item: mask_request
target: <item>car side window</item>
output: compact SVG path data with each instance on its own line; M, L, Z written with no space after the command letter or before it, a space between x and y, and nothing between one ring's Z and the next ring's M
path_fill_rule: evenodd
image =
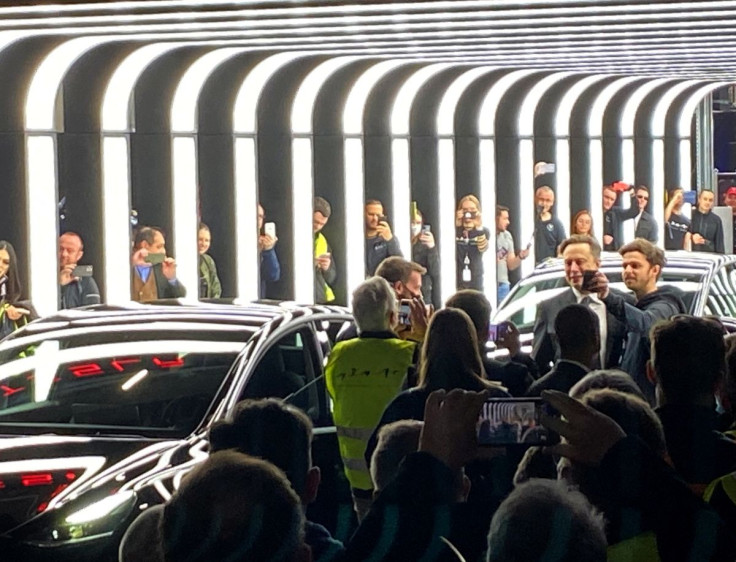
M708 294L705 307L705 315L727 316L736 317L736 268L731 263L720 268L714 276L708 288Z
M303 410L316 423L320 420L322 409L318 395L317 388L319 381L314 381L321 373L314 335L308 326L282 336L282 337L270 346L260 359L242 394L240 399L274 398L283 399Z

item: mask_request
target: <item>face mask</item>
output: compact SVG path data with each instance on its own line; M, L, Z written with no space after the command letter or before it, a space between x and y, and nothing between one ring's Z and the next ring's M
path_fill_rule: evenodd
M412 224L411 227L411 233L412 237L416 237L420 234L422 226L420 222L419 224Z

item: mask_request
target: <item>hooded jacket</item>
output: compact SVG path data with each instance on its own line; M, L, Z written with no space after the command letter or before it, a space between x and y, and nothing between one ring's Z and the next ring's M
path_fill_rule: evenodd
M652 326L659 321L667 319L676 314L687 312L683 299L683 293L675 287L664 285L658 287L655 291L644 296L633 305L629 303L619 294L610 291L608 296L603 300L608 310L612 314L624 324L627 334L621 368L631 375L651 404L655 401L653 385L648 381L646 374L646 364L650 357L650 348L649 333Z

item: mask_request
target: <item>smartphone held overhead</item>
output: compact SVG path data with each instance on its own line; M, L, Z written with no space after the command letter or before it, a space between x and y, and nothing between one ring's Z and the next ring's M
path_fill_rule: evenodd
M276 224L273 222L266 222L264 225L264 234L273 238L277 237L276 236Z

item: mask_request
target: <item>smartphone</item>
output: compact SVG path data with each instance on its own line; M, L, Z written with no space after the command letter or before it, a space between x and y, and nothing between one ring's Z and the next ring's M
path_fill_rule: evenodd
M583 278L581 288L581 290L586 291L590 291L590 288L597 273L597 270L583 270Z
M154 265L163 263L166 257L166 255L162 253L148 253L144 260L146 262Z
M499 340L504 338L506 334L506 326L503 324L490 324L489 329L489 340L495 342L499 341Z
M274 222L266 222L264 225L264 234L273 238L277 237L276 236L276 226Z
M399 323L402 325L411 325L411 301L406 299L402 299L399 304Z
M383 215L378 218L378 222L379 224L383 222L388 223L388 217L384 215Z
M551 414L549 407L541 398L493 398L488 400L483 404L477 424L477 436L478 444L482 446L535 445L544 445L553 444L559 442L559 436L555 433L541 425L541 413Z
M545 164L541 166L539 170L540 174L548 174L555 173L556 171L556 164L554 163L545 163Z
M77 265L72 272L72 277L80 278L85 277L93 277L93 265Z
M425 224L423 225L422 226L421 233L424 234L429 233L431 232L431 228L430 225L426 224Z
M683 191L683 201L691 205L695 205L697 201L697 192L695 191Z

